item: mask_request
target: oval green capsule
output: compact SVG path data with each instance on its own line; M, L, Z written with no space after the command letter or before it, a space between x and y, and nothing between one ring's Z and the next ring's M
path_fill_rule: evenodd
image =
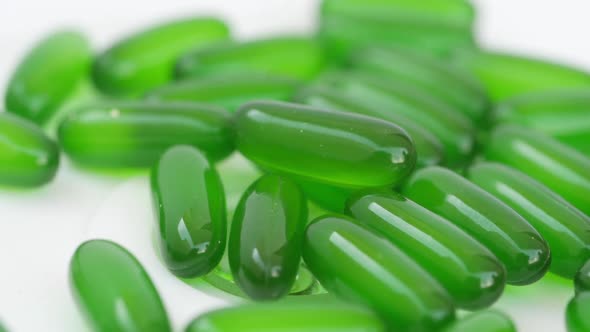
M454 316L452 303L447 293L430 275L389 241L361 226L355 221L343 216L324 216L313 221L307 228L303 251L303 256L307 265L323 286L331 293L347 300L360 302L370 307L386 319L391 330L408 331L432 331L443 326L452 320Z
M85 315L94 331L135 331L160 332L171 331L169 320L159 295L150 278L136 258L124 248L112 242L104 240L90 240L80 245L73 256L70 265L70 278L72 292L81 310Z
M395 185L401 181L413 170L416 160L416 153L412 142L404 130L393 124L382 120L338 112L326 111L296 104L266 101L260 101L244 105L236 114L236 130L238 150L249 159L266 169L286 173L316 181L347 187L375 187Z
M294 183L286 178L274 175L265 175L250 186L244 194L235 212L231 228L230 239L228 250L229 261L234 279L243 291L250 297L257 300L276 299L288 294L295 280L300 263L304 229L307 222L307 203L299 187Z
M216 106L186 102L130 102L106 102L101 105L86 107L73 114L60 125L58 135L63 148L70 158L82 165L93 167L118 168L151 167L165 150L174 145L184 144L197 147L206 154L208 158L214 161L222 159L231 153L234 148L233 140L234 136L229 112Z
M306 80L314 77L325 67L325 60L321 44L317 40L301 37L277 37L273 38L242 43L226 43L190 52L181 57L176 66L176 73L178 78L201 77L214 74L231 73L249 74L254 73L265 73L281 75L292 78Z
M507 283L517 285L529 284L541 278L547 270L550 263L550 251L548 245L538 232L521 216L501 201L452 171L435 166L423 169L415 173L405 185L403 192L410 199L454 223L488 248L505 266L507 273Z
M28 119L38 124L44 124L48 122L69 97L73 94L83 80L88 76L93 55L90 45L85 36L75 31L61 31L53 34L40 41L33 47L17 67L8 84L5 96L5 104L8 111Z
M102 92L114 95L138 95L170 81L173 77L175 61L183 54L190 50L223 41L229 40L229 28L221 21L214 18L201 18L197 17L165 23L135 34L117 43L98 57L93 68L93 76L95 83Z
M590 158L567 146L543 134L513 126L500 126L493 131L486 147L485 154L486 159L503 163L521 171L547 186L586 214L590 216Z
M508 167L494 163L479 163L469 169L467 173L468 179L512 208L528 221L543 237L548 242L551 252L551 271L556 274L571 279L579 269L590 257L590 218L543 185L524 174Z
M353 198L347 205L347 213L388 239L435 277L453 299L458 308L473 310L489 306L497 300L503 291L506 277L504 267L490 251L462 230L450 222L398 194L390 193L375 193Z
M0 185L20 187L36 187L50 182L54 177L57 171L59 163L59 147L43 133L36 125L29 121L8 113L0 113Z
M225 251L227 232L227 226L224 190L218 173L201 152L191 146L176 146L167 150L156 164L151 173L151 186L154 199L154 207L158 220L161 253L169 269L176 275L184 278L201 276L209 272L218 265Z
M576 293L582 293L580 292L590 291L590 260L588 260L579 270L576 274L574 278L575 289Z
M493 310L487 310L473 313L464 318L460 319L453 323L443 330L443 332L518 332L511 318L501 312Z
M568 332L585 332L590 331L590 317L587 312L590 312L590 292L583 292L576 295L568 304L566 310L566 323Z

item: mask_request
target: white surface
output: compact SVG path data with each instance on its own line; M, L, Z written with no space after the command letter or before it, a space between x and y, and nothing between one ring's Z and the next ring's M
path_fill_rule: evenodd
M113 239L130 249L143 263L159 289L175 327L178 331L193 317L204 310L222 305L226 302L186 285L170 275L158 261L151 243L154 222L146 174L128 178L116 178L93 174L73 168L64 157L56 180L49 186L34 192L0 192L0 320L13 331L85 331L86 327L71 299L67 279L69 258L77 245L85 239L97 237ZM204 13L220 13L227 19L239 37L252 37L284 31L309 31L312 26L316 1L308 0L206 0L128 1L21 0L5 1L0 12L0 91L4 91L4 85L8 75L30 44L48 32L64 26L80 27L88 33L99 49L123 35L143 26L170 17ZM587 41L590 22L587 18L590 8L588 0L545 1L541 0L479 0L480 16L479 32L486 45L548 57L590 69L590 45ZM515 318L521 331L564 332L563 311L570 293L561 288L545 296L546 290L532 287L527 293L540 293L521 297L507 296L498 305Z

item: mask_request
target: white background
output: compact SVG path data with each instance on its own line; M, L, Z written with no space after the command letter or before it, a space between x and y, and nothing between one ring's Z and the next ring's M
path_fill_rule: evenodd
M113 239L127 247L142 261L161 293L175 328L179 330L198 313L231 302L208 291L198 290L172 277L159 262L152 245L154 219L152 215L149 189L145 173L122 178L88 173L73 167L66 158L62 158L62 164L56 179L52 184L40 190L29 192L0 191L0 320L13 331L85 331L86 327L71 299L67 279L69 258L77 245L85 239L97 237ZM281 32L309 32L314 23L316 0L173 0L161 1L119 0L86 1L76 0L5 0L0 10L0 91L4 91L6 79L23 54L32 43L49 32L65 26L79 27L88 33L97 49L101 49L121 36L151 23L174 17L205 13L220 14L230 22L236 35L245 39ZM590 4L589 0L479 0L479 35L484 45L516 52L534 54L590 69L590 45L588 41ZM568 286L538 285L509 291L497 306L512 316L517 322L520 331L564 331L564 309L571 292ZM234 173L242 167L240 160L233 159L222 166L224 170L232 168ZM254 176L245 169L239 188L248 183ZM235 201L237 193L229 199Z

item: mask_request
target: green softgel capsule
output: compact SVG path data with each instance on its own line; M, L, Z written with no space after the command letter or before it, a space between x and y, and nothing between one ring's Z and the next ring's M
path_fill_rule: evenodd
M568 332L585 332L590 331L590 317L587 312L590 312L590 292L583 292L576 295L568 304L566 310L566 324Z
M506 274L503 266L493 254L485 247L452 223L398 194L390 193L375 193L353 198L349 203L346 212L362 223L388 239L434 276L451 296L458 307L465 309L474 310L489 306L498 299L504 289Z
M161 254L169 269L176 275L184 278L201 276L209 272L219 264L225 250L227 231L225 196L220 177L215 169L202 153L193 147L180 145L171 148L164 153L151 172L151 186L154 199L154 207L158 220L158 226Z
M435 166L423 169L415 173L405 185L403 192L410 199L454 223L488 248L505 266L507 273L507 283L517 285L524 285L532 283L540 279L548 269L550 262L550 251L548 245L538 232L521 216L504 203L469 181L452 171Z
M576 293L582 293L580 292L590 291L590 260L588 260L579 270L576 274L574 278L574 281Z
M487 310L470 314L464 318L458 320L441 331L445 332L516 332L517 330L511 318L501 312L493 310Z
M160 332L171 331L169 320L159 295L149 276L135 257L124 248L112 242L104 240L90 240L80 245L75 252L70 263L70 273L71 289L78 304L94 331L133 331Z
M454 316L452 302L445 290L424 270L392 243L360 225L355 221L343 216L324 216L313 221L307 228L303 251L303 256L307 266L329 292L349 301L358 301L370 307L386 319L392 331L433 331L443 326L452 320Z
M252 41L243 43L229 42L189 52L180 58L176 67L176 73L178 78L201 77L214 74L231 73L249 74L254 73L266 73L280 75L297 79L307 80L316 76L325 67L325 59L321 44L316 40L303 37L277 37L268 39Z
M113 95L138 95L170 81L173 77L175 61L187 51L208 45L229 40L229 28L221 21L214 18L197 17L169 22L135 34L117 43L98 57L95 62L93 69L94 82L101 91Z
M467 178L512 208L528 221L547 241L551 250L551 271L565 278L572 279L578 270L590 257L590 218L549 189L540 183L520 172L500 164L482 162L468 169Z
M300 188L294 183L286 178L274 175L265 175L250 186L244 194L235 212L232 224L228 249L229 262L234 280L249 297L258 300L277 299L288 294L294 283L301 260L301 253L304 231L307 221L307 202Z
M371 187L392 186L403 180L413 170L416 160L416 153L412 141L403 129L389 122L364 116L328 111L296 104L268 101L259 101L244 105L236 114L235 121L238 150L249 159L265 169L294 175L316 181L346 187Z
M165 150L174 145L184 144L198 147L210 159L214 161L222 159L233 151L233 131L231 127L231 115L224 109L210 105L185 102L153 102L131 101L119 102L115 101L86 107L73 114L60 125L58 134L61 145L70 158L81 165L99 168L142 168L151 167Z
M80 85L88 76L93 55L90 45L85 36L76 31L60 31L50 35L36 44L23 59L13 74L8 84L5 96L5 106L8 111L42 125L47 123L70 96L72 96Z
M485 154L486 159L502 163L519 170L547 186L583 212L590 216L590 158L571 148L545 135L529 130L514 126L500 126L493 131L486 147Z
M34 123L9 113L0 113L0 185L4 185L14 187L35 187L40 186L49 182L53 179L57 171L59 163L59 147L43 133Z

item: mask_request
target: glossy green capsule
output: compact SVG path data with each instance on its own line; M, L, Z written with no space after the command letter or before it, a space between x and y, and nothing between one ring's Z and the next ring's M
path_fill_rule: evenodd
M506 273L503 266L493 254L485 247L452 223L398 194L392 193L374 193L352 198L347 205L347 214L384 236L412 258L426 270L430 272L447 291L458 307L471 310L487 307L496 301L502 293L505 285Z
M158 217L158 227L160 239L160 250L163 258L170 271L177 275L184 278L201 276L209 272L218 265L225 251L227 228L225 197L223 187L219 176L216 170L200 151L192 147L179 145L171 148L166 151L155 165L151 173L151 186L155 213Z
M226 110L212 105L184 102L156 102L127 101L123 102L107 102L94 106L88 106L73 114L60 125L58 134L61 145L70 158L82 165L103 168L122 168L151 167L165 150L174 145L184 144L198 147L210 159L214 161L222 159L231 153L234 147L233 142L234 135L231 123L231 115Z
M43 124L47 123L68 98L73 94L83 80L88 76L93 55L90 45L85 36L76 31L59 31L48 36L36 44L20 63L10 79L5 95L5 106L8 111L30 120L38 124Z
M568 304L566 310L566 324L568 332L585 332L590 331L590 315L587 313L590 312L590 292L583 292L576 295Z
M552 272L566 278L572 279L581 266L590 258L590 218L549 189L525 174L500 164L492 163L480 163L468 169L467 176L469 180L496 197L512 208L528 221L547 241L551 250L552 259L550 268Z
M582 293L580 292L590 291L590 260L588 260L579 270L576 274L574 278L574 281L576 293Z
M175 62L181 55L190 50L229 40L229 29L224 23L216 18L196 17L164 23L135 34L120 41L100 55L96 60L93 69L93 75L94 81L98 88L106 93L114 95L138 95L172 80Z
M171 331L170 323L164 307L157 291L149 276L135 257L125 249L117 244L104 240L90 240L80 245L73 256L70 265L70 272L71 290L81 310L86 317L94 331L106 332L117 331L133 331L160 332Z
M507 273L507 283L517 285L526 285L538 280L544 275L550 265L550 251L548 245L538 232L521 216L501 201L459 175L447 169L436 167L424 168L415 173L405 185L403 192L408 198L447 219L455 224L488 248L505 266Z
M59 147L51 140L33 123L15 115L4 112L0 114L0 185L20 187L36 187L50 182L54 177L57 171L59 163Z
M510 317L501 312L493 310L487 310L470 314L464 318L458 320L441 331L443 332L517 332L515 325Z
M328 111L296 104L268 101L259 101L244 105L236 114L235 120L237 148L243 155L263 168L325 183L347 187L370 187L391 186L400 182L413 170L416 160L416 153L412 141L403 129L389 122L364 116Z
M294 283L300 263L304 231L307 221L307 203L301 189L293 182L286 178L274 175L265 175L250 186L244 194L235 212L232 224L228 249L229 262L234 280L249 297L258 300L277 299L288 294Z
M307 266L329 292L346 300L362 303L373 309L385 319L392 331L406 331L411 332L432 331L445 325L453 319L454 313L452 302L445 290L433 278L402 251L388 240L383 238L349 218L342 216L324 216L313 221L307 228L303 251L303 256Z
M176 75L180 78L209 76L213 74L234 73L246 74L255 73L264 73L280 75L297 79L307 80L316 76L324 67L326 63L322 47L318 41L303 37L276 37L268 39L239 43L230 42L192 51L181 57L176 66Z
M513 126L501 126L493 131L486 147L485 154L486 159L503 163L521 171L547 186L583 212L590 216L590 158L571 148L543 134Z

